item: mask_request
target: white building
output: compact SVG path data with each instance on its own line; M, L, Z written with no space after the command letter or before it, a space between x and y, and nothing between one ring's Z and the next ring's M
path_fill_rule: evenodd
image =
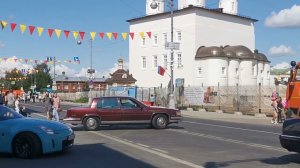
M213 9L205 8L205 0L179 0L178 5L178 10L175 10L173 15L174 21L174 42L179 42L180 46L179 50L174 50L174 84L176 79L184 79L184 86L215 85L227 86L244 85L257 85L259 82L265 85L269 85L270 63L264 55L255 50L255 29L254 24L257 20L247 17L237 15L238 0L220 0L219 8ZM157 72L158 66L163 66L170 75L170 50L165 50L165 43L171 41L171 25L170 12L165 12L163 7L167 2L160 1L160 7L153 9L149 6L154 0L146 0L146 16L129 20L130 28L130 32L152 32L151 38L146 37L142 38L136 38L129 41L129 69L133 76L137 80L136 85L142 87L167 86L170 79L169 75L160 76Z

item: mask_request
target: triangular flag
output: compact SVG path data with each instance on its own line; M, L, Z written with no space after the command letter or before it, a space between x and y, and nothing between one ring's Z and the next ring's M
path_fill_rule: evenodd
M6 27L7 23L8 22L2 21L1 22L2 30Z
M112 33L115 40L117 39L118 35L118 33L114 32Z
M122 36L125 41L127 38L127 33L122 33Z
M90 37L91 35L92 40L94 40L96 33L97 32L90 32Z
M109 39L111 40L112 36L112 33L108 32L106 34Z
M141 38L144 38L144 32L141 32L139 33Z
M73 31L73 35L76 41L77 38L79 33L77 31Z
M25 63L28 63L28 59L25 59Z
M159 75L164 76L165 70L162 66L158 66L158 74L161 74Z
M151 32L147 32L148 37L151 38Z
M33 31L35 30L35 26L29 26L30 35L32 35Z
M48 33L50 37L51 38L54 31L54 29L48 29Z
M22 34L24 33L26 29L26 25L21 24L20 27Z
M65 37L68 38L70 31L66 30L64 30Z
M55 31L57 38L59 38L61 34L61 30L59 29L55 29Z
M131 32L129 33L132 40L134 39L134 32Z
M104 37L104 33L103 32L99 32L99 35L102 40Z
M82 41L84 38L85 32L79 32L79 34L81 38Z
M14 60L16 63L18 59L15 58Z
M42 27L37 27L38 34L40 37L43 32L44 28Z
M17 24L13 23L9 24L11 25L11 28L12 32L13 32Z

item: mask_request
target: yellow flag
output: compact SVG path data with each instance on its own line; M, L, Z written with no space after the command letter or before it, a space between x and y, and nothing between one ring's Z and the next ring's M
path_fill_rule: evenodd
M73 35L75 39L76 40L78 36L79 32L77 31L73 31Z
M57 36L57 38L59 38L61 34L61 30L59 29L55 29L55 32Z
M7 23L8 22L2 21L1 22L2 29L4 29L6 27Z
M22 34L24 33L26 29L26 25L21 24L20 27Z
M139 33L141 38L144 38L144 32L141 32Z
M112 36L112 33L108 32L106 34L109 39L111 40Z
M122 33L122 36L125 41L127 38L127 33Z
M42 27L37 27L39 37L40 35L41 37L41 35L43 32L44 28Z
M91 35L92 40L94 40L96 33L97 32L90 32L90 37Z

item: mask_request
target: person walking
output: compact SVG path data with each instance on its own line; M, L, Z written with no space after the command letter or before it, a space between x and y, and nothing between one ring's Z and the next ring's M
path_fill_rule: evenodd
M47 119L50 120L52 120L53 116L52 115L52 111L51 113L52 109L53 102L52 99L50 97L49 92L46 92L44 97L44 101L45 111L47 115Z
M155 98L153 94L151 94L150 97L150 102L151 106L154 106L155 102Z
M15 111L19 113L20 113L20 104L19 100L20 100L19 96L17 96L15 102Z
M7 105L9 108L14 109L14 100L15 102L14 93L13 95L12 91L10 91L7 96Z
M278 114L277 116L278 112L277 105L277 100L276 102L277 98L277 94L275 90L272 94L271 101L272 101L271 105L273 108L273 116L271 122L271 123L276 124L278 124L277 120Z
M282 113L283 109L282 98L279 96L276 101L277 101L277 123L281 123L282 121Z
M4 98L2 94L2 90L0 93L0 105L3 105L4 103Z
M59 116L58 112L60 108L60 99L58 95L56 94L58 93L54 93L52 100L53 98L53 116L57 122L58 120L59 122Z

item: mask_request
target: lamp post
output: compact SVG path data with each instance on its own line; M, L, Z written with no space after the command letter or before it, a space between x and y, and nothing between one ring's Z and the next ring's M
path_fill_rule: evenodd
M174 89L174 51L175 47L173 37L173 29L174 31L173 22L174 4L174 0L167 0L167 1L169 4L170 9L171 27L171 41L168 45L170 49L170 55L171 53L170 62L170 88L169 103L169 107L171 108L175 108L175 104ZM153 0L150 6L152 9L156 9L158 7L157 0Z
M92 67L92 62L93 50L92 52L93 47L92 43L93 41L91 37L90 42L90 69L88 69L89 79L89 90L90 88L89 93L89 104L93 103L92 102L92 97L93 81L93 75L95 72L95 71Z

